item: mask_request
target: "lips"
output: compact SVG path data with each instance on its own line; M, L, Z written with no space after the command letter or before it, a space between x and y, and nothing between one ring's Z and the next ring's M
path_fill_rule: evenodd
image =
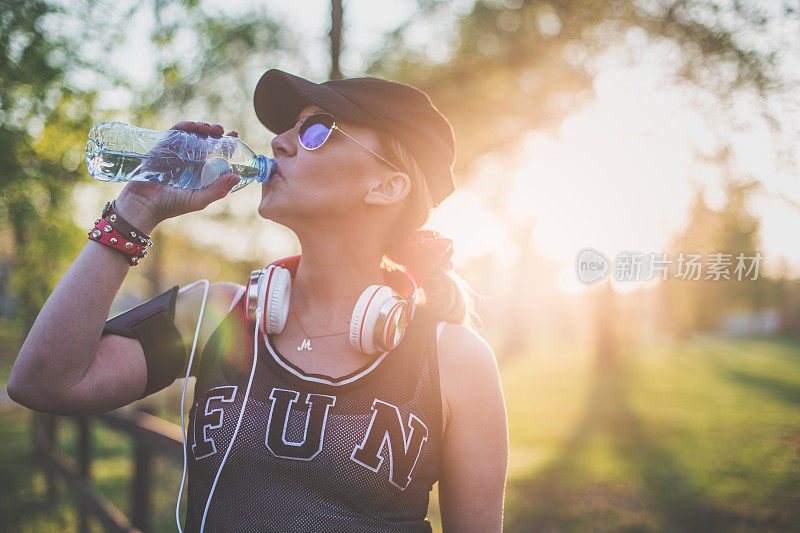
M262 195L270 194L269 192L276 184L279 179L282 181L283 177L277 170L270 178L268 181L266 179L262 184Z

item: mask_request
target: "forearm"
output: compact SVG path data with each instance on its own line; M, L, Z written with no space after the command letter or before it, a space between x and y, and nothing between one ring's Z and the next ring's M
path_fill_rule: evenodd
M131 267L123 254L99 242L88 240L81 252L62 277L42 308L21 348L11 372L8 387L10 395L25 400L24 395L34 395L39 403L45 404L58 401L62 394L80 382L94 360L105 323L113 301L124 279ZM116 205L121 215L148 235L156 226L140 215L135 203L122 201L119 197Z

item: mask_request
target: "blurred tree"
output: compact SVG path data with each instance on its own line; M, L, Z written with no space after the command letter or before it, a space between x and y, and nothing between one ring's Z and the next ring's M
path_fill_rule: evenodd
M590 295L592 307L594 345L594 361L596 368L601 369L612 367L619 362L618 345L619 341L618 328L618 314L616 298L612 285L611 279L607 279L590 289Z
M15 314L1 320L12 320L15 324L8 331L26 334L61 273L66 269L83 239L84 231L73 224L70 218L73 185L86 174L80 167L83 160L81 151L86 133L92 125L92 111L96 94L92 91L81 91L70 88L65 81L65 73L79 63L69 43L45 34L42 28L44 20L60 10L43 0L0 2L0 169L0 231L4 245L0 253L0 260L9 260L11 264L10 291L15 302ZM19 338L0 340L0 359L15 355Z
M458 18L453 36L437 32L435 40L416 47L407 35L422 23L441 24L443 12L453 9L450 3L439 0L418 0L418 10L392 32L383 48L376 51L367 71L417 85L429 93L433 101L452 120L459 147L457 166L459 180L470 180L473 164L486 153L512 149L525 131L555 126L590 100L594 76L602 69L595 62L602 52L624 43L632 35L644 45L672 43L681 52L674 55L673 82L690 84L694 89L706 89L719 98L705 110L710 114L729 103L738 90L752 90L764 100L768 95L793 89L776 68L776 59L783 51L782 44L766 38L775 24L800 17L798 2L784 2L779 6L750 1L668 0L660 3L637 0L555 0L548 2L525 0L477 0L469 12ZM774 119L767 107L762 104L762 112Z
M342 0L331 0L331 26L330 30L331 58L331 66L329 79L340 79L343 77L341 72L339 63L342 41L343 11Z
M737 176L732 166L730 148L725 148L707 159L720 169L724 185L725 204L717 211L706 204L703 187L697 187L688 215L687 223L683 231L673 237L668 247L670 260L675 261L682 252L686 258L691 254L701 254L699 279L676 277L678 265L673 263L668 281L659 287L668 312L668 319L674 331L681 334L696 330L711 330L720 326L727 313L733 310L756 310L762 307L771 292L767 286L773 282L764 276L762 258L758 273L758 282L748 280L756 274L742 272L739 280L735 272L738 254L743 253L746 258L755 257L759 247L759 220L750 212L749 201L760 185L757 180ZM714 260L714 254L727 254L719 258L730 263L724 268L725 274L717 275L707 269ZM749 268L753 260L747 259L744 267Z
M778 279L773 292L776 293L775 299L781 318L780 333L784 335L788 335L800 338L800 280L788 278L787 276L783 276Z
M262 134L263 128L256 119L252 109L253 75L283 61L296 64L299 69L306 67L307 57L298 52L302 41L292 28L276 18L265 5L246 5L241 12L229 13L207 9L197 0L152 0L138 5L138 9L151 11L155 19L150 40L155 48L155 77L135 98L132 111L137 123L166 128L172 120L194 120L218 121L224 125L234 125L242 136Z
M81 176L79 148L95 105L95 93L65 81L68 74L100 67L112 47L143 54L131 44L142 12L152 14L156 75L145 86L113 77L97 78L88 86L120 88L134 95L128 120L144 126L165 128L175 121L188 118L234 124L245 139L264 138L264 130L256 120L249 103L255 74L276 63L301 73L310 71L309 41L269 11L266 3L214 9L198 0L158 0L112 3L102 0L77 0L69 6L85 22L70 39L55 39L43 31L41 21L60 11L43 0L2 2L0 70L2 124L0 156L4 163L0 216L10 221L3 242L25 242L40 252L25 260L50 273L61 270L38 259L46 248L51 259L74 253L82 233L63 222L68 204L53 207L70 195L70 185ZM549 2L482 0L469 5L438 0L417 0L416 10L386 35L366 71L421 86L453 121L459 146L458 181L466 181L480 155L512 147L526 130L554 126L589 98L599 52L622 42L631 32L644 34L650 42L673 42L680 50L674 70L677 79L709 88L724 98L743 87L764 95L782 86L774 67L776 47L754 47L752 36L767 32L776 15L751 2L718 3L695 0L673 0L662 3L626 0L603 2L564 0ZM75 249L33 245L32 222L73 235ZM346 39L338 0L331 0L331 77L335 77L338 51ZM13 269L40 286L23 298L31 310L39 309L51 275L37 276ZM411 36L421 23L438 30L421 46ZM797 17L798 8L787 3L778 12L781 17ZM150 293L159 289L161 276L156 268L152 274ZM88 20L99 20L102 13L103 32L90 31ZM240 215L226 211L223 218L234 219ZM521 243L530 239L521 231ZM58 179L58 188L48 181ZM35 181L21 178L36 175Z

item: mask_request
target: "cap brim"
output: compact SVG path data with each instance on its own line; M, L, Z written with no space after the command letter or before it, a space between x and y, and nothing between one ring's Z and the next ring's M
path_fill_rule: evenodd
M262 75L254 91L254 106L257 117L273 133L280 134L292 127L297 116L306 106L313 104L341 118L370 125L374 120L354 103L331 87L313 82L277 69L270 69Z

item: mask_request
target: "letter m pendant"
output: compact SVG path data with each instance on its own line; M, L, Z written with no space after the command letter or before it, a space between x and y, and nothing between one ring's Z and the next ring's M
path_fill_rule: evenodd
M301 345L296 349L299 351L304 350L302 349L312 350L311 341L311 339L307 338L306 338L302 340Z

